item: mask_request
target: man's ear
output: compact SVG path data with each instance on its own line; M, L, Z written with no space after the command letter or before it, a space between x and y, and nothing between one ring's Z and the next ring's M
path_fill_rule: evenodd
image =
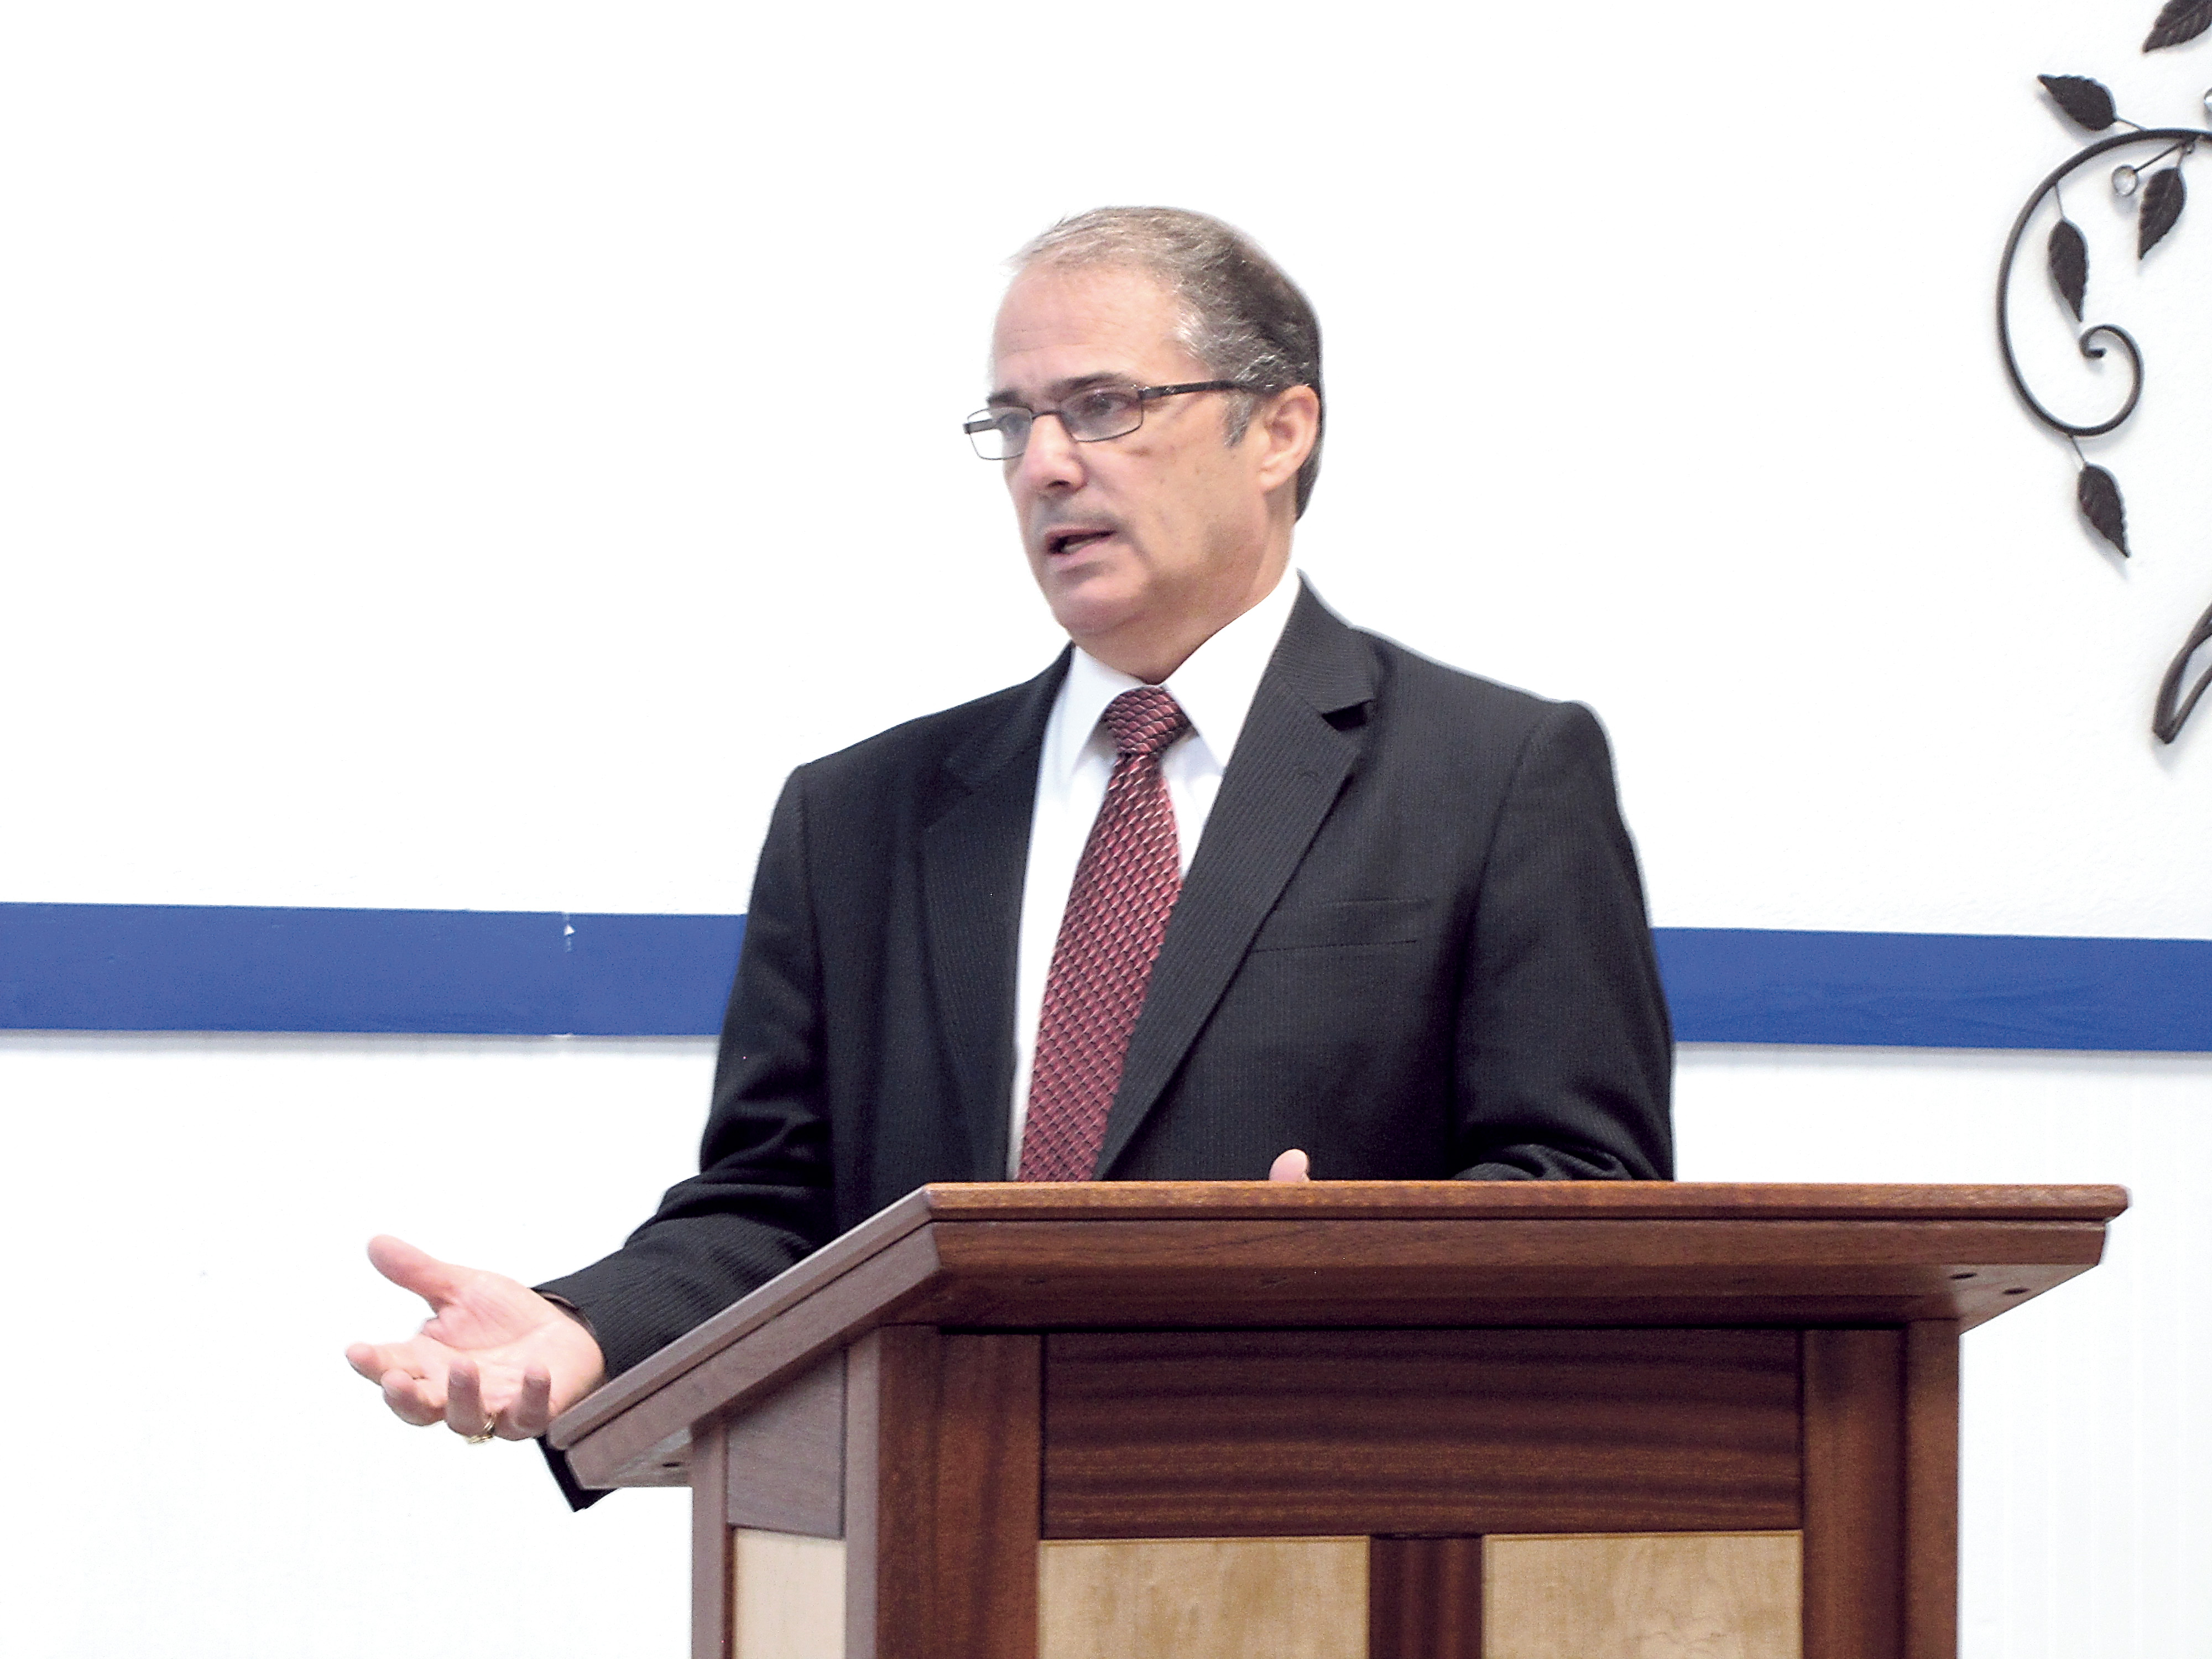
M1311 386L1297 386L1272 395L1256 410L1252 424L1262 444L1258 480L1267 494L1292 482L1317 441L1320 412L1319 397Z

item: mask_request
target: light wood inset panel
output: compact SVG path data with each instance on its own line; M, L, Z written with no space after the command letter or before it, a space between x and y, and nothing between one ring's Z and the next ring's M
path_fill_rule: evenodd
M733 1534L735 1659L844 1659L844 1544L840 1540L738 1528Z
M1485 1540L1483 1659L1799 1659L1801 1653L1801 1534L1788 1533L1491 1536Z
M1368 1541L1365 1538L1051 1541L1040 1546L1041 1659L1364 1659L1367 1650Z

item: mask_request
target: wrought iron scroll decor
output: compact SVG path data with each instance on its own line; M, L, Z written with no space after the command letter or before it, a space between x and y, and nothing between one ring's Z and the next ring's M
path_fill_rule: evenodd
M2104 158L2129 152L2110 172L2110 186L2117 196L2136 204L2136 257L2139 261L2175 229L2188 202L2183 167L2202 144L2212 150L2212 128L2142 127L2119 116L2110 90L2094 79L2069 74L2039 76L2050 98L2073 124L2091 133L2105 133L2116 125L2130 130L2092 141L2044 179L2017 216L2005 246L1997 283L1996 318L2000 344L2011 384L2030 414L2070 445L2081 466L2075 490L2078 508L2091 527L2123 556L2130 556L2124 498L2114 474L2084 456L2080 441L2113 433L2133 416L2142 396L2145 373L2142 354L2134 337L2115 323L2089 324L2077 339L2083 358L2100 361L2115 346L2127 360L2127 392L2117 411L2100 421L2072 422L2054 413L2030 389L2014 349L2010 307L2011 275L2024 235L2047 199L2059 212L2045 249L2046 268L2057 296L2077 324L2086 324L2090 264L2087 239L2067 215L2062 189L2079 171ZM2212 661L2190 681L2189 665L2212 641L2212 608L2208 606L2169 666L2158 690L2151 726L2160 741L2171 744L2212 684ZM2212 0L2166 0L2142 48L2146 53L2179 46L2212 31ZM2212 111L2212 90L2203 100Z

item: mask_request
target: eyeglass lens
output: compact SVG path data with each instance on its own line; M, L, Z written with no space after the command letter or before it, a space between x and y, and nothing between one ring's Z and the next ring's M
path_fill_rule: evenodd
M1096 387L1081 392L1049 410L1035 412L1012 406L981 410L964 425L978 454L987 460L1012 459L1024 453L1036 420L1048 413L1060 419L1072 440L1088 443L1124 435L1139 428L1142 420L1143 401L1133 387Z

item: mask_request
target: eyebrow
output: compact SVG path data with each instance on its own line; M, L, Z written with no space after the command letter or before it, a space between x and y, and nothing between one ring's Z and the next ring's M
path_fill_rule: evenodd
M1096 372L1052 382L1044 391L1050 403L1056 404L1078 392L1102 385L1137 386L1140 382L1126 374L1113 372ZM1001 387L987 393L986 404L1012 404L1018 401L1011 388Z

